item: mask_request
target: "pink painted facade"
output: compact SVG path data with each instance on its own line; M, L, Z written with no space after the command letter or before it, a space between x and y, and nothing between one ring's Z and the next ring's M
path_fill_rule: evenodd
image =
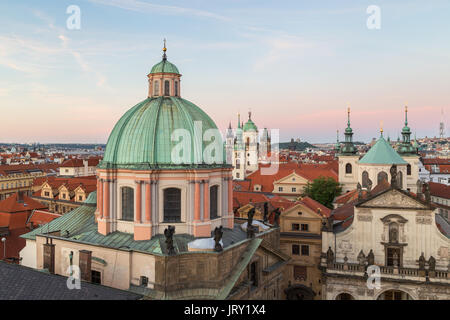
M115 231L133 233L135 240L148 240L156 234L162 234L168 225L175 225L177 234L187 233L197 237L211 237L211 232L217 227L233 228L232 195L232 168L222 168L206 170L167 170L151 171L98 169L99 188L98 201L98 232L105 235ZM165 209L166 203L164 198L166 189L178 189L180 194L180 221L165 221ZM132 222L122 219L122 190L125 187L133 189L134 216ZM218 217L212 220L210 218L210 191L213 186L217 186L217 207Z

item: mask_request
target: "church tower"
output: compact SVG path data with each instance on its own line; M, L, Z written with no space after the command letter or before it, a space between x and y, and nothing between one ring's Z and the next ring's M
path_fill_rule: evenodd
M269 163L269 161L271 150L271 139L268 128L264 128L262 132L262 135L260 140L259 149L259 158L260 162L265 163Z
M415 147L411 143L411 138L410 140L411 132L408 126L408 121L407 117L408 109L405 105L405 119L404 126L401 133L402 135L402 140L398 146L397 151L402 158L407 162L408 162L406 170L406 188L415 193L417 192L417 181L419 178L419 156Z
M229 164L233 164L233 155L234 143L234 139L233 130L231 126L231 122L230 121L229 126L226 132L226 147L225 145L226 153L226 163Z
M256 171L258 168L258 129L254 122L252 121L251 116L251 112L248 113L249 116L248 121L244 124L243 129L243 136L245 147L245 155L246 159L245 163L246 171Z
M353 143L353 133L352 129L350 125L350 108L348 108L347 111L348 116L347 127L345 130L345 140L343 144L340 148L340 151L338 155L339 163L339 181L342 185L342 189L343 193L352 190L356 189L357 185L358 177L358 165L359 155L357 154L357 150Z
M243 180L245 177L245 166L246 162L245 155L245 148L244 144L243 131L240 119L240 114L238 114L238 126L236 130L236 135L234 143L234 150L232 159L232 163L234 167L233 174L233 179L238 180Z

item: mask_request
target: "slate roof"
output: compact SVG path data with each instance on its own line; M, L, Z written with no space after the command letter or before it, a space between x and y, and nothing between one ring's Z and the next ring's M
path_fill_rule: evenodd
M139 294L81 281L81 289L68 289L67 284L67 277L51 274L19 265L0 262L0 297L1 300L137 300L143 298Z

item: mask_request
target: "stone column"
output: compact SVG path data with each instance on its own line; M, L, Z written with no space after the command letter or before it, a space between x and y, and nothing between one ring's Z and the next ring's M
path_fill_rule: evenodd
M99 178L98 181L98 199L97 206L99 213L99 217L102 218L103 218L103 180Z
M151 223L152 221L152 212L151 207L152 203L151 194L151 184L150 182L146 182L145 185L146 186L145 193L146 191L145 200L145 222L147 223Z
M136 206L135 204L136 210L135 219L135 223L141 223L142 221L142 217L141 210L142 204L141 187L142 181L135 181L136 185Z
M203 221L206 222L210 220L210 197L209 182L210 181L206 180L204 182L204 186L203 193L204 191L203 200L203 207L204 207L203 211L204 215L203 217Z
M110 184L111 180L107 179L108 180L103 180L102 186L103 190L102 191L104 199L104 201L102 200L103 213L101 218L99 219L98 220L98 232L104 235L106 235L110 233L110 226L111 222L110 215L111 217L110 208Z
M200 183L199 181L195 181L195 186L194 205L194 222L199 222L200 220L200 216L201 212L200 207Z
M234 227L233 205L233 181L232 176L231 176L227 178L228 180L228 195L227 193L228 201L228 209L226 214L229 218L228 219L228 228L233 229Z

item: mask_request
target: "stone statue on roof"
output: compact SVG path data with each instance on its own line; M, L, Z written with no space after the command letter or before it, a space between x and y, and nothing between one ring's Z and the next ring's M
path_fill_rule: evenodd
M423 251L421 255L422 256L420 256L418 261L419 263L419 270L425 270L425 264L426 262Z
M251 227L253 223L253 219L255 212L255 207L254 207L250 209L247 214L248 215L247 224L248 228L250 225Z
M375 263L374 258L375 260L373 250L371 249L367 257L367 261L369 266L374 265Z
M431 197L429 185L428 183L425 183L424 186L425 191L424 189L425 201L428 203L432 202L431 201Z
M167 250L169 255L173 255L176 253L175 250L173 242L173 236L175 232L175 226L168 225L170 226L164 230L164 234L166 238L165 242L166 244Z
M280 208L277 208L273 211L275 215L274 218L274 226L277 227L279 226L279 218L281 214Z
M362 198L362 187L360 183L358 181L357 188L358 196L358 200L361 200Z
M372 180L368 179L367 191L369 194L372 190L373 183Z
M221 240L223 235L223 228L221 225L220 227L216 227L214 231L214 237L215 245L214 250L218 252L221 252L223 249L222 245L220 243Z
M263 221L266 222L267 222L268 218L268 202L264 202L264 207L263 205L264 212Z
M329 246L329 247L326 254L327 260L327 264L331 264L334 263L334 253L332 249L331 250L331 246Z
M429 267L429 271L435 271L436 263L436 259L432 256L431 255L428 261Z

